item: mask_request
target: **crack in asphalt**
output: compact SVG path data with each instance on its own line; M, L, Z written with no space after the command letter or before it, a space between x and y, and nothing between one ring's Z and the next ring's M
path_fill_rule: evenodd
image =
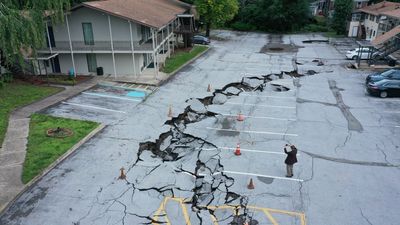
M388 167L400 167L400 165L390 164L392 163L376 162L361 161L345 159L341 158L337 158L326 156L321 155L305 151L301 151L308 155L314 158L323 159L329 161L342 163L347 164L359 165L368 166Z
M348 123L348 129L354 131L362 132L363 130L362 124L358 121L356 117L350 112L349 108L344 102L342 96L340 92L343 89L339 89L336 85L336 81L334 80L328 80L329 86L335 98L337 103L336 104L338 108L339 108L346 119Z
M182 159L191 152L197 151L197 161L193 172L183 169L182 167L174 168L174 172L187 174L195 178L192 198L184 204L191 204L191 210L195 213L201 225L204 222L201 216L201 211L205 210L215 217L214 211L208 207L215 199L214 194L217 190L225 194L225 204L232 204L239 202L240 213L235 216L229 216L223 220L232 220L229 224L241 224L240 222L250 218L251 224L259 224L256 220L251 219L247 211L248 198L239 194L229 190L233 185L235 180L223 172L224 168L219 155L219 149L216 154L204 158L202 148L214 148L218 149L216 145L202 138L194 136L184 132L188 124L192 123L196 123L211 117L215 117L220 114L208 111L207 106L214 104L220 105L224 104L229 97L239 96L243 92L263 91L267 83L275 79L281 79L284 73L280 74L274 74L244 77L240 82L235 82L227 84L223 88L214 90L211 96L197 99L189 99L186 101L191 103L181 114L166 121L165 124L171 126L169 131L160 134L158 139L140 143L136 161L128 170L128 172L136 166L138 162L142 161L141 156L144 151L149 151L155 156L165 162L175 162ZM141 191L154 190L166 196L174 196L174 189L180 188L172 185L167 187L159 188L154 187L145 189L141 189L135 188ZM274 91L286 91L290 89L281 85L274 84L270 86ZM134 183L127 182L134 186Z
M368 224L373 225L369 220L363 213L362 209L360 208L359 208L361 215L365 220Z

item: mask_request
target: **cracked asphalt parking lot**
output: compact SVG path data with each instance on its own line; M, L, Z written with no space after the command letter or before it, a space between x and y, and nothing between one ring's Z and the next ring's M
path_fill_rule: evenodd
M126 112L109 114L101 112L107 127L20 197L0 216L0 225L25 224L29 225L78 224L242 224L246 220L251 224L397 224L400 218L398 211L400 200L399 178L400 152L400 99L380 99L365 95L364 78L367 72L344 69L345 59L333 46L323 42L302 43L307 40L324 38L312 35L286 35L270 37L266 34L219 31L213 34L221 41L213 41L212 49L180 72L169 82L140 103L124 103L126 107L112 109ZM293 178L285 178L283 146L287 143L295 144L299 150L299 163L295 164ZM61 106L54 106L47 113L68 112ZM120 167L126 168L126 179L118 180ZM242 156L232 154L239 142ZM246 189L250 179L254 182L255 189ZM244 121L236 121L238 112L245 116ZM260 51L266 46L274 46L274 51ZM169 105L172 110L172 117L168 117ZM209 83L213 90L207 93ZM79 112L73 110L74 116L79 116ZM288 46L298 46L286 51Z

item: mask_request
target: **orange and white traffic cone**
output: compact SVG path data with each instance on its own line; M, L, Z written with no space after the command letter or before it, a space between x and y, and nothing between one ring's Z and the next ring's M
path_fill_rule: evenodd
M249 183L247 187L249 189L254 189L255 188L252 178L251 178Z
M241 154L240 148L240 144L238 143L234 153L236 156L240 156Z
M241 113L239 113L237 119L237 121L244 121L244 115Z
M120 177L119 175L118 179L123 179L121 180L126 179L126 176L124 172L124 168L122 167L120 170Z

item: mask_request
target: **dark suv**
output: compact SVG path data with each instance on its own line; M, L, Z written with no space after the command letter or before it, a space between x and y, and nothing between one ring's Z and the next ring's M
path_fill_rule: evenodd
M370 83L370 82L374 83L380 81L384 79L393 80L400 80L400 70L396 69L391 69L380 73L376 73L368 75L366 79L366 84Z

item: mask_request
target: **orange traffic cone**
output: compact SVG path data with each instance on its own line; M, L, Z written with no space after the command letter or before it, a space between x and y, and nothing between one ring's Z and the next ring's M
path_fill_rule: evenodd
M244 115L241 113L239 113L237 119L237 121L244 121Z
M207 91L207 92L211 92L211 84L208 84Z
M124 168L122 167L120 170L120 177L119 175L118 179L126 179L126 176L124 172Z
M240 146L240 145L238 142L235 152L233 153L237 156L241 155Z
M249 183L247 187L249 189L254 189L255 188L252 178L251 178Z
M168 113L168 117L173 117L172 108L171 104L169 107Z

